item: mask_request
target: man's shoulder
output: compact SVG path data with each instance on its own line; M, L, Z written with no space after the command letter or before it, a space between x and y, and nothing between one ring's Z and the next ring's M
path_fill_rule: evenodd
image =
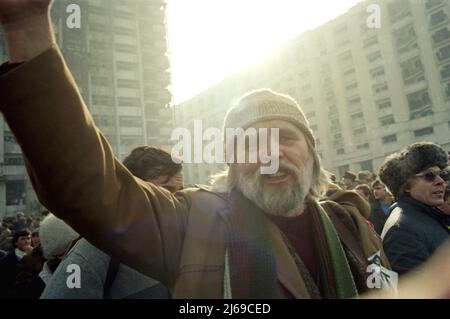
M228 192L219 192L215 190L212 186L203 184L196 184L191 187L186 188L176 193L176 195L185 197L189 198L191 202L195 201L199 202L200 201L222 204L226 203L228 200Z

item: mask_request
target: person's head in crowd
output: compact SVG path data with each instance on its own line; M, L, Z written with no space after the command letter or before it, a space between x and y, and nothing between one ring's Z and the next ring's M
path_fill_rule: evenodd
M25 216L23 212L17 212L16 215L16 221L23 221L27 220L25 218Z
M27 252L31 250L31 235L29 231L24 229L25 230L20 230L16 232L13 234L12 243L13 247L22 251L23 252Z
M302 110L295 100L288 96L280 94L268 89L261 89L246 94L238 100L236 104L228 110L224 121L223 132L229 129L243 129L254 128L256 132L266 129L268 145L267 154L272 154L275 142L278 146L278 171L270 174L263 174L260 169L262 165L258 158L256 163L249 162L239 163L232 161L222 176L218 175L218 181L221 177L226 176L227 190L237 189L247 198L265 212L274 215L289 216L301 212L307 199L317 199L325 192L328 181L326 173L321 166L319 157L315 147L315 140L308 122ZM278 129L280 140L276 141L271 136L272 129ZM245 134L234 139L234 146L239 145L243 138ZM251 149L246 148L246 159L250 157ZM231 140L226 140L226 145L230 145ZM260 140L259 147L263 147Z
M447 186L444 195L444 203L437 207L441 210L445 213L445 214L450 215L450 184L447 184Z
M393 200L392 194L387 189L385 184L378 178L371 184L371 185L373 192L374 198L379 201L385 202L389 202Z
M39 236L44 258L48 260L58 258L58 259L62 258L72 244L80 235L75 231L67 224L62 220L58 218L52 214L48 214L46 218L42 221L39 230Z
M369 202L370 201L371 191L370 187L368 185L364 184L361 184L355 187L355 191L366 200Z
M32 273L37 274L42 270L43 266L44 263L46 259L44 258L42 249L41 245L33 248L29 255L27 255L22 258L17 266L18 268L18 272L25 271Z
M343 181L344 186L348 189L349 188L351 188L357 177L354 173L350 171L346 171L344 174L342 179Z
M332 173L328 173L329 178L331 182L331 183L336 184L337 184L336 175Z
M364 184L369 185L373 182L373 176L372 172L371 172L367 170L363 170L358 172L358 180L360 184Z
M400 151L389 156L380 169L380 177L382 181L389 189L397 201L406 195L418 201L430 206L438 206L444 203L444 192L449 175L447 154L439 145L428 142L419 142L408 145Z
M39 231L40 230L36 229L32 232L31 237L31 244L33 248L34 248L40 245Z
M132 150L130 154L124 159L123 163L132 174L143 180L157 184L173 192L183 189L184 185L183 186L182 164L174 162L170 153L163 149L150 146L139 146Z

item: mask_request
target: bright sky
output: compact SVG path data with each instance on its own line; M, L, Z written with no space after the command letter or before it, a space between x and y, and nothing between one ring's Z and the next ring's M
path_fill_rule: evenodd
M174 102L178 104L192 97L217 83L226 77L256 62L268 54L274 48L301 33L319 26L345 12L359 1L355 0L168 0L167 14L171 57L172 83L172 91L174 95Z

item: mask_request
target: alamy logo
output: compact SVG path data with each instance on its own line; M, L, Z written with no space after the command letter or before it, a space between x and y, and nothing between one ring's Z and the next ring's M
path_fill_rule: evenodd
M366 18L366 24L369 29L380 29L381 27L381 9L380 5L376 4L371 4L367 6L366 11L366 12L371 14Z
M71 4L66 7L66 12L71 14L67 17L66 22L66 26L70 29L80 29L81 27L81 9L79 5L75 4Z
M225 131L225 142L224 144L223 132L217 128L207 128L203 130L202 120L195 120L193 139L190 131L186 128L177 128L172 132L171 141L178 141L176 145L172 148L172 161L179 163L181 159L184 163L206 163L210 164L215 163L220 164L229 163L262 163L260 170L261 174L272 174L277 172L279 167L279 128L258 128L248 128L245 130L241 128L227 128Z
M67 266L66 271L66 272L71 274L66 278L66 286L70 289L77 288L81 288L81 270L79 265L75 264L71 264Z
M397 295L397 291L398 275L397 273L386 268L381 265L381 255L380 250L374 254L368 258L369 264L366 270L366 272L370 274L367 278L366 283L368 288L373 289L383 289L387 291L391 291L395 297Z

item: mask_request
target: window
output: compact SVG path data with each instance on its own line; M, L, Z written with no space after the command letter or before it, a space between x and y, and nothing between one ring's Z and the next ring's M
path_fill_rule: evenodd
M96 105L114 106L114 99L110 96L93 95L92 98L93 104Z
M334 138L335 140L339 140L342 139L342 134L340 133L336 133L338 134L334 134Z
M361 135L365 133L366 133L366 128L358 128L360 129L356 129L353 131L353 135Z
M109 86L110 82L110 80L108 78L104 77L97 77L93 76L92 75L91 80L92 85L99 86Z
M348 101L348 104L352 106L358 104L360 104L361 100L360 97L355 97L357 98L353 98Z
M118 104L121 106L140 106L141 104L139 99L135 98L131 98L119 97L118 100Z
M394 41L398 52L403 53L408 51L416 47L417 47L416 36L416 34L414 28L412 24L403 27L393 32L394 37Z
M432 134L434 133L434 128L432 127L428 127L420 129L414 131L414 135L415 137L419 137Z
M380 51L376 51L376 52L370 54L366 57L368 62L370 63L374 63L383 59L382 58Z
M438 52L436 52L437 59L440 61L446 60L446 59L450 58L450 45L447 45L447 46L440 48Z
M432 109L432 104L429 96L427 90L417 92L407 95L410 112L410 119L413 119L426 116L433 114Z
M403 80L406 85L423 80L424 80L423 69L423 67L420 59L418 56L401 63L400 65L402 72L402 74Z
M384 68L378 68L374 70L371 70L371 76L373 80L375 80L379 78L384 78L385 73Z
M345 153L345 152L344 148L340 148L336 150L337 155L341 155Z
M393 115L388 115L390 116L386 116L379 119L381 126L386 126L390 125L395 124L395 119Z
M425 5L426 9L430 9L444 3L444 0L427 0Z
M449 78L450 76L450 64L448 64L442 67L440 72L441 74L442 79L444 80Z
M435 13L430 16L430 26L432 27L437 25L445 21L447 21L448 18L446 13L442 10L439 11Z
M358 119L363 118L363 112L359 112L351 115L351 119L354 120Z
M379 94L388 90L388 87L386 83L383 84L379 85L377 85L373 86L373 89L375 94Z
M363 161L359 163L361 168L361 170L367 170L371 172L375 171L373 169L373 165L372 160L366 160L368 161Z
M433 33L432 36L434 44L438 44L450 38L450 32L448 29L448 27L445 27Z
M142 125L142 121L140 117L121 116L119 119L119 122L120 126L133 127L141 127Z
M21 180L16 180L14 181L6 181L6 205L10 206L11 205L24 205L25 203L25 181Z
M378 43L378 41L377 36L373 36L373 37L366 39L363 41L363 47L366 48L370 47Z
M382 137L382 143L385 144L395 142L397 141L397 137L396 134L391 134L393 135L390 135Z
M409 1L407 0L395 0L393 1L388 3L388 8L390 20L393 23L409 15L410 5Z
M357 88L358 86L357 82L356 82L346 85L346 90L351 90Z
M138 89L139 87L139 82L134 80L126 80L121 79L117 80L117 86L120 88L127 88Z
M380 110L391 108L392 104L391 106L391 102L388 98L387 100L384 100L377 102L378 108Z
M357 149L360 150L367 149L369 148L369 144L367 143L363 143L365 144L361 144L357 145Z

